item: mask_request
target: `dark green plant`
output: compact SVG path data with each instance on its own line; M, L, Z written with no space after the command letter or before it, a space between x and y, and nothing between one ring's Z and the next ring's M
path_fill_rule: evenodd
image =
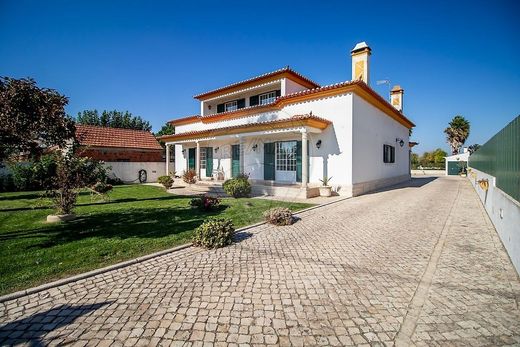
M233 241L233 237L235 230L231 219L213 219L205 222L195 229L193 239L193 245L200 246L206 248L218 248L230 245Z
M52 146L64 147L69 139L73 139L75 135L74 121L66 115L65 108L69 99L54 90L38 87L33 79L16 79L0 76L0 163L11 157L17 157L23 154L32 157L38 157L48 148Z
M223 189L227 195L232 196L236 198L248 197L251 192L251 185L248 180L248 175L240 175L240 176L227 180L223 184Z
M151 131L151 126L149 122L144 120L139 116L134 116L128 111L123 111L125 112L115 110L111 111L103 111L100 116L97 110L85 110L77 114L76 121L78 124L99 126L117 128L122 128L138 130Z
M277 208L272 208L264 212L263 215L265 219L268 223L280 226L291 225L294 220L291 212L288 208L282 207L275 207Z
M171 188L171 187L173 183L173 179L171 176L166 175L158 177L157 181L161 184L167 189Z
M210 211L216 209L220 204L220 199L216 197L204 196L203 197L199 197L193 198L190 200L190 205L191 207L195 207L205 211Z

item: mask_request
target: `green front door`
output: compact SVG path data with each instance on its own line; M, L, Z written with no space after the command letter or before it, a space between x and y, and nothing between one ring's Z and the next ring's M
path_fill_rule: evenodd
M195 170L195 153L196 149L194 148L189 148L188 153L188 169L192 169Z
M211 147L206 147L206 177L212 177L213 173L213 148Z
M460 171L459 162L455 161L448 161L448 175L458 175Z
M231 171L232 177L237 177L240 173L240 145L232 145L232 156Z

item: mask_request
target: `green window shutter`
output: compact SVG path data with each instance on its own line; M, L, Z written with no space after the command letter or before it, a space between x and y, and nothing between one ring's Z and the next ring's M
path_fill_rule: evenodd
M296 181L298 182L302 182L302 141L297 141L296 156Z
M217 107L217 113L220 113L224 112L225 108L223 102L222 104L218 104Z
M189 148L188 151L188 169L195 169L195 148Z
M206 177L210 177L212 176L213 168L213 148L211 147L207 147L206 150Z
M250 97L250 106L254 106L259 104L259 95L255 95Z
M275 180L275 143L264 143L264 180Z
M245 107L245 99L243 98L238 100L237 101L237 109L240 109Z
M231 173L232 177L237 177L240 173L240 145L238 144L236 145L232 145L232 164Z

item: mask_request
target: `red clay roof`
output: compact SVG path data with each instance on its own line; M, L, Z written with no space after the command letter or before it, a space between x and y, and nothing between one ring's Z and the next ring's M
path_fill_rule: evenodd
M76 136L81 146L106 147L128 148L141 149L145 149L162 150L162 148L152 133L145 131L128 129L104 127L88 125L76 125Z
M252 110L256 110L260 111L271 107L279 107L279 105L287 100L295 99L325 92L349 86L358 86L382 104L386 106L387 114L392 113L398 119L410 128L416 126L403 113L395 109L386 99L381 96L361 80L355 80L351 81L347 81L304 90L276 98L275 102L263 105L256 105L232 111L211 114L203 117L199 116L193 117L195 116L183 117L169 122L173 124L185 124L194 123L200 121L204 123L222 119L227 116L237 115L241 114L248 115Z
M199 94L194 96L194 98L199 99L212 94L224 91L228 89L253 82L262 80L276 75L280 75L286 73L288 73L308 83L315 88L320 86L319 84L293 70L288 66L287 67L280 69L267 73L251 78L238 82L233 83L226 86L222 87L206 92Z
M204 130L192 131L177 134L160 136L159 139L166 140L172 140L190 138L196 138L204 136L216 136L236 133L243 129L253 128L251 129L261 130L266 127L275 129L285 126L297 126L309 125L324 129L333 122L329 120L316 116L311 114L297 115L291 117L269 121L251 123Z

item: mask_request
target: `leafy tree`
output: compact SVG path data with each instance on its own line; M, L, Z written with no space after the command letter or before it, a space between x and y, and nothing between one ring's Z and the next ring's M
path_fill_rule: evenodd
M473 144L468 147L468 152L469 150L470 155L477 151L481 146L480 144Z
M416 168L417 166L428 167L437 167L437 168L445 166L445 158L448 154L443 150L438 148L431 152L424 152L422 156L419 157L416 153L412 153L412 167Z
M167 135L171 135L175 133L175 127L169 123L164 124L161 129L156 133L155 134L156 137L161 136Z
M456 115L449 124L449 126L444 131L447 141L451 148L453 154L457 154L460 147L463 146L470 133L470 122L463 117L464 116Z
M117 110L109 111L104 110L100 116L97 110L85 110L78 113L76 120L78 124L92 125L108 127L150 131L151 131L151 126L149 122L144 120L139 116L133 116L131 112L126 111L122 112Z
M32 157L39 157L44 149L53 146L65 146L68 140L73 139L75 134L74 121L66 115L64 107L68 104L68 98L52 89L38 87L32 78L16 79L5 77L0 77L0 162L5 160L14 155L28 154Z
M416 153L412 153L411 156L411 162L412 168L416 168L419 164L419 155Z

